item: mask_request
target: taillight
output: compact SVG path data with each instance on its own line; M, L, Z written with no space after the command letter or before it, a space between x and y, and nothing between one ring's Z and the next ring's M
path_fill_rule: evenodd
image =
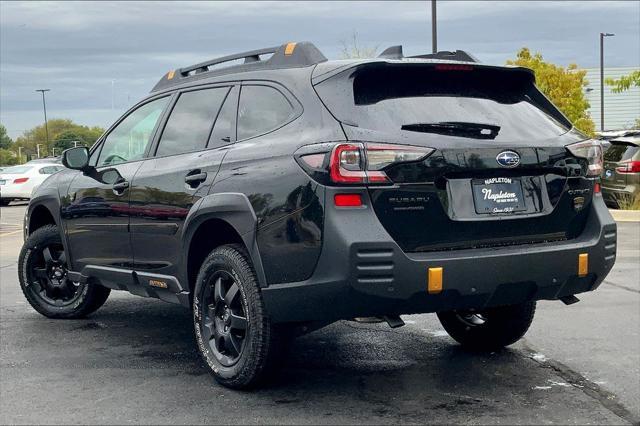
M13 183L15 184L19 184L27 182L29 178L25 178L27 177L23 178L19 178L14 180Z
M565 146L574 156L583 158L588 161L587 176L592 177L600 176L603 169L603 155L601 143L592 139L587 141L580 142Z
M629 160L622 162L624 164L615 168L618 173L640 173L640 161L634 161Z
M342 184L382 184L391 183L383 169L394 164L423 160L435 150L428 148L404 145L389 144L357 143L350 144L346 143L336 145L331 152L329 166L330 180L335 183Z

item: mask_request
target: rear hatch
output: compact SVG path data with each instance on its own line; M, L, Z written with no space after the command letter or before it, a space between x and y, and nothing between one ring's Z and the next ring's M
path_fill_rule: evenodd
M619 190L622 190L632 183L636 183L639 172L634 172L633 165L640 160L640 138L622 138L619 140L611 140L609 148L604 152L604 168L602 178L603 187Z
M363 63L314 81L317 93L334 116L342 123L347 140L367 145L385 143L434 148L433 154L422 160L389 165L384 171L392 184L367 185L375 213L387 231L405 251L414 252L533 243L576 238L585 226L594 181L577 176L584 176L588 167L583 160L572 155L564 146L586 139L583 135L573 130L571 124L535 87L532 72L521 68L493 67L474 64L393 61Z

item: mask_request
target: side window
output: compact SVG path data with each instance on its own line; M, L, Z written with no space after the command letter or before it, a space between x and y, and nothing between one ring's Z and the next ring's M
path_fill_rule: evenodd
M234 121L237 109L237 95L238 87L232 89L226 98L216 120L208 146L210 148L214 148L226 145L236 138L234 134L235 129L235 125Z
M55 172L54 169L54 167L48 166L46 167L44 167L39 170L39 174L43 174L47 175L52 174Z
M286 123L291 117L294 111L292 106L283 94L270 86L249 85L241 88L238 112L238 140L244 139L259 135L275 129Z
M186 92L181 94L168 119L158 145L156 156L163 156L172 155L204 149L217 115L226 96L229 91L229 87L224 87Z
M97 167L113 165L129 161L137 160L142 158L147 147L151 140L155 126L169 100L169 97L164 97L145 104L141 106L130 114L109 133L104 141L97 163Z

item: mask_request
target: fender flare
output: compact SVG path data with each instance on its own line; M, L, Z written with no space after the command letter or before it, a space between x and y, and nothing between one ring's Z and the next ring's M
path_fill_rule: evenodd
M260 287L266 287L267 283L256 239L258 219L246 194L240 193L217 193L205 196L195 203L187 216L181 237L183 244L182 264L183 282L188 283L188 259L191 242L199 226L206 221L212 219L220 219L229 224L240 236L250 256Z

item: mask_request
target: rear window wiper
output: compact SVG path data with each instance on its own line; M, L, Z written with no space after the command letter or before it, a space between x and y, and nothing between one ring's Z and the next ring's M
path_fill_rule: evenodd
M501 128L500 126L489 124L465 122L436 122L434 123L421 123L405 124L401 126L401 130L420 132L441 134L445 135L469 137L480 139L495 139Z

